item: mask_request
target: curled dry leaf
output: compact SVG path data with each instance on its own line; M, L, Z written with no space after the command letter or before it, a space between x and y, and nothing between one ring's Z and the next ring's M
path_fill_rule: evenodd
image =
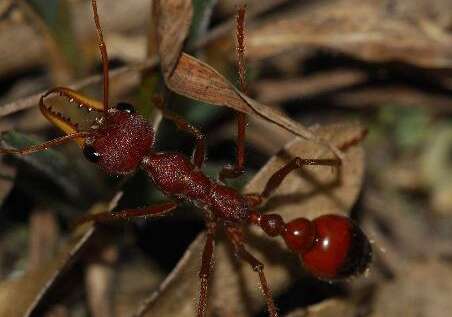
M193 13L192 0L165 0L163 1L157 0L153 2L153 17L156 24L157 39L159 56L161 57L160 62L165 78L171 76L181 53L183 44L189 32Z
M283 182L276 196L287 193L292 197L276 208L287 220L300 216L312 217L326 213L347 213L357 198L362 180L364 165L362 147L355 143L363 138L365 130L357 124L337 124L316 129L317 134L339 147L344 147L345 158L340 178L335 180L335 173L328 167L312 167L304 169L304 174L294 173ZM258 287L258 276L247 264L238 262L232 254L228 244L219 239L215 249L215 267L211 279L211 289L208 303L209 311L215 315L245 317L262 308L264 303L263 298ZM202 249L204 244L204 236L200 234L190 246L174 270L140 308L136 316L168 316L193 317L199 292L199 281L198 274L200 266ZM266 276L275 296L285 289L301 269L297 259L286 249L279 247L277 241L259 237L254 234L249 239L248 250L264 263ZM246 187L246 192L256 192L263 188L271 173L280 167L292 157L317 158L332 157L331 153L323 147L301 139L295 139L286 146L282 153L288 154L274 156L251 181Z
M326 145L333 153L342 158L342 155L336 147L323 139L302 125L294 121L282 113L270 107L256 101L242 93L213 68L190 55L183 52L171 76L165 78L166 83L170 89L179 94L197 100L219 106L226 106L238 111L267 120L303 138L317 143Z
M214 69L205 63L188 54L181 52L185 37L188 33L192 14L191 0L177 5L170 1L156 1L153 10L157 24L157 35L161 67L166 84L172 91L189 98L219 106L226 106L238 111L265 119L301 137L328 146L337 156L342 158L342 153L334 146L318 137L308 129L281 113L248 97L233 86L230 82Z

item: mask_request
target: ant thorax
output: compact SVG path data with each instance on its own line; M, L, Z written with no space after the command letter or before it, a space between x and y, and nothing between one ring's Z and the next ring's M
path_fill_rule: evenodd
M99 120L91 128L92 134L85 139L84 153L87 159L97 164L109 174L127 174L133 172L140 164L144 156L150 152L154 141L154 131L147 121L140 115L132 111L114 108L110 108L105 114L103 118Z

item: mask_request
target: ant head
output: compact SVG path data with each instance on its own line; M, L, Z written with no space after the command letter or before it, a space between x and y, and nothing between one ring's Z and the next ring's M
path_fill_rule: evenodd
M103 117L96 124L92 126L90 135L85 139L85 143L83 147L83 152L86 158L90 161L97 164L109 174L127 174L134 171L142 161L144 156L150 152L154 141L154 132L152 128L142 116L136 113L132 105L120 101L115 108L106 109Z
M133 172L139 165L143 159L152 149L154 138L154 130L143 117L136 113L132 105L121 101L113 108L106 107L105 104L65 87L58 87L49 91L40 98L40 109L43 115L53 124L60 129L67 135L65 141L74 139L82 149L85 156L89 161L96 163L109 174L127 174ZM50 94L58 94L68 99L71 104L76 104L80 107L101 114L94 125L87 131L80 131L79 126L60 113L55 111L43 101Z

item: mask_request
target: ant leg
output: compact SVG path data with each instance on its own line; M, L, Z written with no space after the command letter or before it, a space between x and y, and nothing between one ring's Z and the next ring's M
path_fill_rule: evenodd
M200 279L200 289L199 300L197 310L197 317L203 317L206 315L207 305L207 298L209 278L210 274L212 270L212 261L214 252L216 227L216 222L210 222L207 224L208 228L206 235L206 240L202 256L202 262L200 271L199 275Z
M230 226L226 228L226 232L229 238L232 243L236 256L246 262L249 263L253 270L258 273L260 283L262 292L266 301L267 309L270 317L279 317L273 299L271 290L267 282L263 269L264 269L264 265L250 253L246 249L244 246L244 239L243 234L240 228Z
M83 139L90 134L87 132L76 132L71 134L51 140L44 143L20 149L10 149L0 148L0 154L26 155L46 150L51 147L61 144L66 143L74 139Z
M88 222L92 221L97 222L109 222L113 221L124 220L135 217L146 217L148 216L153 217L162 216L173 210L177 207L177 204L172 202L168 202L157 205L143 208L127 209L115 212L105 212L89 215L83 216L79 218L75 221L75 226Z
M153 97L154 104L162 113L163 117L170 120L174 122L177 127L182 130L193 135L196 139L196 143L194 152L193 157L194 165L199 168L201 168L203 164L205 157L206 146L205 143L205 135L198 129L194 126L189 123L184 119L176 114L165 109L163 98L160 96Z
M303 166L315 165L330 166L335 166L340 167L341 163L341 159L303 159L297 156L273 174L267 182L265 187L261 194L246 194L245 196L249 203L253 208L258 206L275 191L289 173Z
M236 145L237 151L236 162L234 166L226 166L220 171L219 178L222 182L227 178L236 178L243 174L244 170L245 154L245 139L246 117L244 113L238 112L236 113L237 129L237 134ZM244 5L240 7L236 16L236 34L237 44L236 48L238 68L240 86L240 90L245 94L247 94L246 72L245 53L245 20L246 6Z

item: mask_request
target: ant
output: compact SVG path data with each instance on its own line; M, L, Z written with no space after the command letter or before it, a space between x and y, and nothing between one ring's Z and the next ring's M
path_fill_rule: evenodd
M243 172L245 159L244 144L246 120L244 113L237 113L237 158L234 166L225 166L220 173L218 181L208 178L202 171L205 155L205 136L196 128L177 115L166 110L160 97L155 98L155 102L165 118L174 122L177 127L193 135L196 141L192 160L178 152L159 152L154 150L154 130L143 117L135 112L134 107L128 103L120 102L114 107L109 106L109 71L107 50L104 42L95 0L91 0L103 70L103 102L94 100L68 88L58 87L50 90L40 98L39 105L42 114L53 124L62 130L66 135L38 145L20 149L0 149L1 154L29 155L72 140L77 142L87 160L96 164L109 175L127 175L141 167L157 187L165 194L175 200L154 206L88 215L78 219L78 224L92 221L97 223L139 217L165 216L179 205L177 201L187 201L203 210L207 230L199 275L200 289L196 316L202 317L206 315L209 276L212 271L215 239L219 225L223 228L238 258L248 263L257 274L270 317L277 317L278 313L272 297L272 293L265 276L263 264L246 250L243 228L249 225L259 226L269 237L282 237L289 249L298 255L305 269L320 279L329 280L343 279L363 272L370 262L372 253L368 239L358 226L347 217L336 215L324 215L312 220L297 218L287 223L277 213L263 214L257 209L275 190L290 172L306 165L320 165L340 167L340 159L305 159L296 157L272 175L261 194L241 194L222 182L227 178L239 177ZM80 131L77 125L45 104L44 99L51 94L58 94L86 109L98 112L100 117L88 130ZM237 49L241 90L246 93L244 54L244 26L245 8L241 7L237 16Z

